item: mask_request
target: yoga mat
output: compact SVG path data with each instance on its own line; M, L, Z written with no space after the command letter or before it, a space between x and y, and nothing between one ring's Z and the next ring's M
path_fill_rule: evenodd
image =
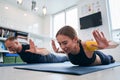
M36 71L51 72L59 73L68 74L81 75L94 72L107 69L115 67L120 66L120 62L117 62L107 65L91 66L87 66L87 67L82 66L78 66L74 65L69 62L66 62L62 63L55 63L41 64L27 65L29 66L25 65L27 66L19 66L13 67L17 69L31 70Z
M11 66L17 66L28 65L25 63L17 63L13 64L13 63L10 64L6 63L8 64L0 63L0 67Z

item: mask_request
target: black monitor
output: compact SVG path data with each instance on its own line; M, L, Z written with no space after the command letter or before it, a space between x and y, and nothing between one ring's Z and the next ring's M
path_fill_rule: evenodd
M93 27L97 27L101 25L102 25L102 19L101 12L99 12L86 16L79 18L80 24L80 29L85 29Z

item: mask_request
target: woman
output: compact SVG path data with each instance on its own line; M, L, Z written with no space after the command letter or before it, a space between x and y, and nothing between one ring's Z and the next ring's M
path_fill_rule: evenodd
M65 26L63 27L57 32L56 37L57 40L60 46L63 51L64 52L68 55L69 59L71 62L72 63L76 65L83 66L98 65L103 64L101 65L111 64L109 63L114 63L115 61L111 55L106 55L103 53L99 51L96 50L103 49L118 47L117 46L118 44L110 42L112 41L107 41L107 40L104 35L103 32L99 32L98 30L94 30L93 33L93 35L96 41L82 41L79 39L78 38L76 33L74 29L70 26ZM53 40L52 42L52 46L55 52L59 52L58 47L57 49Z

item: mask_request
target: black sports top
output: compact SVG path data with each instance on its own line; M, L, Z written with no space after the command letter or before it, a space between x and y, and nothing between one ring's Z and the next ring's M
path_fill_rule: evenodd
M84 50L81 44L81 42L79 43L80 45L80 52L78 54L74 54L70 53L68 55L69 59L71 62L73 64L81 66L88 66L92 64L95 60L96 58L96 54L94 52L92 58L88 58L85 54Z

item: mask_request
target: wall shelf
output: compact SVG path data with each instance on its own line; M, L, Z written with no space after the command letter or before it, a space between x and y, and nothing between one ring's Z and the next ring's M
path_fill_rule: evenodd
M13 36L14 37L18 37L16 38L20 40L19 41L23 43L24 41L26 44L28 37L28 33L26 32L16 30L8 28L0 27L0 41L5 41L8 37Z
M7 38L0 37L0 41L5 41L6 39Z

